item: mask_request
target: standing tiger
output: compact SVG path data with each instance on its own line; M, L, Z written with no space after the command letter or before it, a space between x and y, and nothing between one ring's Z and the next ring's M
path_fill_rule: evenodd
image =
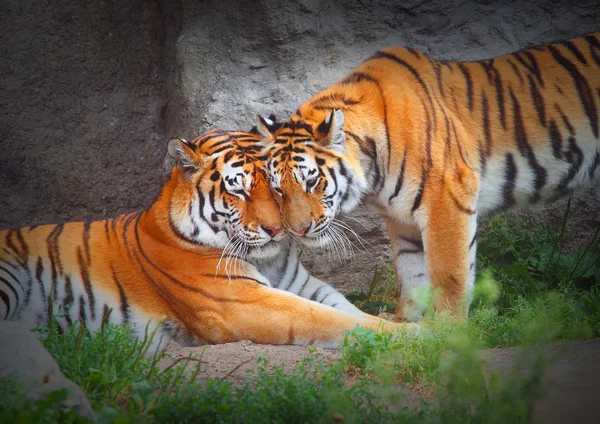
M285 224L308 245L323 245L330 241L328 226L341 210L347 212L356 207L364 195L371 196L384 217L392 245L401 297L396 317L417 320L421 313L411 304L410 293L413 288L430 283L435 291L435 309L448 309L457 316L465 318L475 275L477 217L520 205L524 206L550 202L577 188L597 183L600 178L599 110L600 106L600 32L486 60L470 62L438 61L417 50L399 47L379 51L337 83L318 93L300 107L287 122L280 124L271 119L259 118L259 128L268 141L268 166Z
M343 340L344 332L359 324L369 328L379 328L381 320L361 312L330 286L310 276L300 263L296 247L286 239L277 205L271 194L259 135L246 133L230 133L214 130L190 143L177 139L169 140L168 153L177 163L152 206L143 211L97 222L30 227L0 232L0 316L4 319L21 320L30 327L46 323L53 309L59 327L66 328L77 320L90 331L98 330L104 321L134 324L135 335L142 336L149 321L151 331L161 321L154 347L172 338L185 344L221 343L248 339L259 343L337 346Z

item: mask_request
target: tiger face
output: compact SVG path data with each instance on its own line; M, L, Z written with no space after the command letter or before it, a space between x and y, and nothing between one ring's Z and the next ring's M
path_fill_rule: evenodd
M313 112L310 117L296 113L290 120L283 124L278 124L271 119L259 118L259 126L261 133L267 138L267 165L271 181L271 186L280 209L285 225L308 246L323 246L332 242L334 238L331 232L336 232L330 225L341 211L351 211L360 202L361 194L367 183L359 165L346 154L345 134L343 130L344 116L341 111L336 110L326 115Z
M259 259L276 255L279 251L278 242L286 235L276 201L273 197L262 153L264 147L257 134L214 130L199 137L190 143L180 139L169 140L168 153L175 161L177 165L172 178L178 180L171 201L170 215L171 225L178 233L191 242L223 249L236 256Z

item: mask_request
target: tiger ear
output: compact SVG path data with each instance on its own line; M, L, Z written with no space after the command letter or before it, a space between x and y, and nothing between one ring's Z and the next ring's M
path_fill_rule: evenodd
M343 112L338 109L334 109L318 127L318 131L322 133L327 134L326 139L328 143L328 148L342 153L345 149L345 143L346 135L342 128L345 121Z
M267 139L267 143L273 140L273 136L275 132L281 125L277 123L275 115L271 114L267 119L259 115L257 116L257 120L258 130L262 136L263 136Z
M177 166L187 174L197 171L200 167L200 158L196 151L196 146L182 139L176 138L171 138L168 143L168 155L175 160Z

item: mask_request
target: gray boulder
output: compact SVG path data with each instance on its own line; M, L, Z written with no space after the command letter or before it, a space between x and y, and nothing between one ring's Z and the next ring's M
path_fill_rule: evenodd
M80 387L64 376L54 359L50 355L37 337L24 325L18 322L0 321L0 376L0 380L14 376L25 385L27 398L33 400L42 399L51 392L65 388L69 390L69 395L62 405L66 409L75 410L78 415L91 419L95 416L92 406Z

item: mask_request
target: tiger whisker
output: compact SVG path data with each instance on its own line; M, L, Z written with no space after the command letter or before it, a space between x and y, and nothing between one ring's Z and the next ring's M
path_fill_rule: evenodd
M364 243L369 244L366 240L359 235L347 224L337 220L332 220L331 223L337 226L342 229L349 231L357 240L360 244L363 251L368 251Z
M228 241L224 248L223 249L220 257L215 270L215 279L216 279L220 266L221 263L228 250L230 245L235 238L235 233ZM227 275L227 270L225 267L225 271Z

